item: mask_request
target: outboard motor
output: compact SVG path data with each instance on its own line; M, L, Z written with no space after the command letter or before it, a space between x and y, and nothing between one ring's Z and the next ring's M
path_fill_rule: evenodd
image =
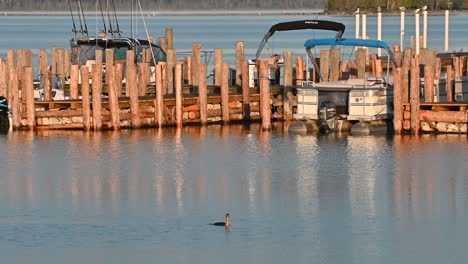
M326 101L320 104L318 116L319 116L320 128L319 127L320 132L324 133L328 133L334 131L336 128L336 107L332 102Z

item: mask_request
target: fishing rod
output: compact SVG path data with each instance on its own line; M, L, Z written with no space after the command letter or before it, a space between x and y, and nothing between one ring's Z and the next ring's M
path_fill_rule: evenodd
M102 32L107 34L107 28L105 20L103 11L102 6L101 0L99 0L99 5L102 19L104 28L104 30L100 32Z
M78 0L79 10L80 8L80 13L82 17L85 28L84 34L85 32L87 36L89 36L88 34L88 30L86 21L82 6L81 1L82 0Z
M109 0L106 0L106 9L109 25L109 34L110 32L112 36L114 35L114 31L112 27L112 23L110 18L109 9Z
M73 26L72 33L73 31L76 38L76 36L77 31L76 26L74 16L71 4L71 0L68 0L70 11L70 12L72 19Z
M115 2L116 1L112 0L112 4L114 13L115 22L117 27L116 32L117 33L119 34L119 37L121 37L121 34L120 34L122 31L120 29L117 17L115 6Z

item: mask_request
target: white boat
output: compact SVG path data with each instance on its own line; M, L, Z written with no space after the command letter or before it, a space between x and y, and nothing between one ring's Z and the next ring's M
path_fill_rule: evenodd
M330 81L324 80L320 75L320 71L316 70L319 76L320 81L316 82L312 81L304 82L302 86L297 87L297 111L294 116L296 120L307 120L315 122L320 130L324 131L345 130L360 120L359 128L363 128L363 121L368 124L375 123L383 124L385 121L393 119L393 86L388 82L389 70L387 69L387 78L370 76L365 76L365 78ZM311 49L320 46L341 47L345 46L375 48L387 49L389 62L396 66L396 62L393 53L385 42L376 40L353 39L345 38L327 38L325 39L311 39L306 41L305 45L310 61L314 62L314 66L318 69ZM347 121L348 126L343 126L344 121Z

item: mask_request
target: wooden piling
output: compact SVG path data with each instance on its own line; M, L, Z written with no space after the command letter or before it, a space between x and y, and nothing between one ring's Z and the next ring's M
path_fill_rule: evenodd
M139 66L138 77L137 84L138 82L138 95L141 96L146 96L147 94L147 89L149 78L149 71L150 73L149 64L147 63L139 63L138 66Z
M199 82L199 65L201 62L201 44L197 43L196 43L192 45L192 83L194 86L198 86Z
M114 70L116 82L116 92L118 97L122 96L123 94L122 95L123 86L122 88L123 82L123 73L124 65L122 61L117 61L114 66Z
M35 113L34 97L33 76L33 70L31 66L28 66L24 68L23 73L23 83L24 87L23 91L25 94L26 101L27 121L27 126L29 130L34 130L36 126Z
M419 88L420 90L419 83L419 67L416 67L414 60L413 61L413 67L412 67L410 72L411 76L410 98L411 112L410 120L411 124L411 133L417 135L419 134L419 118L418 114L419 114L420 103L419 99L420 93Z
M453 76L453 72L451 64L446 67L446 86L447 102L453 102L453 82L454 84Z
M434 67L429 65L426 65L424 68L424 75L425 83L424 90L425 102L433 102L434 100Z
M165 33L167 45L167 50L172 49L174 48L173 35L173 28L166 28Z
M126 87L125 94L126 96L130 96L129 90L128 88L129 82L128 78L129 74L129 67L127 66L134 66L135 64L135 54L134 50L127 50L126 55L126 74L125 72L126 80ZM137 87L137 81L135 81L134 85Z
M139 95L137 81L137 66L135 65L127 65L127 91L129 95L130 100L130 104L131 120L132 128L138 128L141 126L141 122L139 112Z
M64 50L63 55L63 76L68 78L70 76L71 66L71 51L69 50Z
M411 60L413 57L413 50L409 48L405 48L404 51L403 57L402 66L410 68L411 66Z
M293 78L292 80L293 70L293 52L291 51L287 51L283 53L284 63L284 77L283 100L283 117L284 121L288 122L291 121L292 117L292 92L291 92L293 84Z
M174 84L175 86L174 79L174 68L177 61L176 60L176 50L171 48L168 48L167 53L167 90L168 94L174 94Z
M18 77L17 68L13 66L9 68L9 79L10 99L9 99L11 106L12 114L13 128L16 130L21 129L21 113L19 91L19 81Z
M159 45L162 49L163 51L167 51L167 39L164 37L160 37L159 40Z
M162 63L158 63L156 67L156 90L155 111L155 120L157 120L158 127L160 128L163 126L164 120L164 116L163 116L165 105L164 107L163 88L163 67Z
M189 56L185 56L184 59L184 83L190 85L192 83L191 79L192 75L191 71L191 57Z
M227 63L223 63L222 68L222 73L221 94L221 101L222 115L222 119L224 123L228 123L229 121L229 64Z
M71 66L70 81L70 99L74 100L79 98L79 87L78 89L79 83L79 65L73 65Z
M340 55L340 49L332 49L330 55L330 69L329 80L331 81L335 81L339 79L340 75L340 60L341 62Z
M106 83L109 84L109 74L114 74L107 71L107 68L112 67L114 64L114 49L111 49L109 48L105 50L106 62Z
M83 129L88 132L91 128L91 116L90 99L89 78L89 68L85 66L84 66L80 68L81 78L81 87L82 101L83 123Z
M363 48L359 48L356 52L356 56L357 72L357 77L358 79L362 79L365 78L366 74L366 62L367 50Z
M183 124L183 101L182 80L182 65L181 63L177 63L174 68L174 81L175 87L176 107L176 126L180 128Z
M221 84L222 76L221 72L222 74L223 55L223 50L218 48L214 50L214 85L216 86L220 86Z
M95 64L97 64L101 65L102 68L103 58L103 54L102 50L98 49L96 49L95 54ZM102 72L102 69L101 70Z
M16 64L16 52L17 51L9 49L11 50L7 50L7 64L9 69L13 67L14 67L18 66Z
M329 67L330 51L328 50L320 50L320 78L321 76L320 82L324 82L329 80Z
M270 130L271 126L271 116L270 91L269 68L268 61L264 60L261 60L260 63L259 75L260 89L260 100L261 108L260 106L261 111L262 127L263 130Z
M236 44L236 73L235 84L241 86L242 84L241 74L242 70L242 64L244 60L244 42L242 41L237 41Z
M200 64L199 67L199 75L202 77L199 77L199 87L198 92L199 100L200 116L200 120L202 125L206 125L207 123L207 86L206 79L207 69L207 65L205 64Z
M102 112L101 105L102 83L102 68L101 64L94 64L92 68L92 106L93 104L92 111L93 128L96 132L97 131L102 129Z
M304 75L304 61L303 57L299 56L300 57L296 57L296 85L297 85L301 86L303 81L305 80Z
M248 62L243 62L242 67L241 73L242 77L242 88L243 114L243 118L244 122L249 122L250 120L250 97L249 76L249 67Z
M39 48L37 54L37 61L39 74L44 74L45 68L46 67L48 66L48 55L47 50L43 48Z
M49 101L53 99L52 96L52 88L51 77L52 79L51 73L52 67L50 66L48 66L44 68L43 78L44 82L44 99L45 101Z
M401 68L402 75L401 84L401 93L402 99L401 99L403 103L409 103L409 86L410 80L409 71L409 67L404 66L402 67Z
M394 85L393 90L394 88L394 95L393 93L394 99L394 115L393 120L394 130L397 135L401 133L402 129L403 117L403 110L404 112L402 97L402 69L400 68L396 68L393 72L394 78L394 82L393 80Z
M120 114L119 103L118 101L116 83L114 69L114 65L110 66L111 67L106 66L106 70L108 73L108 77L109 85L108 89L109 103L109 108L111 115L111 125L114 131L119 130L120 130Z

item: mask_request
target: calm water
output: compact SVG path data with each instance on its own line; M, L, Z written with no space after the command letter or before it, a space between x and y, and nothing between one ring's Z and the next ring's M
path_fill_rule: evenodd
M248 130L238 126L223 127L211 126L207 128L194 128L93 133L73 132L18 132L0 136L0 249L1 263L243 263L389 263L464 263L468 257L466 246L468 242L468 145L466 136L451 135L404 137L330 135L326 136L283 134L281 127L269 132L260 132L255 125ZM178 50L190 50L192 42L201 42L205 49L223 48L227 60L232 60L236 40L245 40L247 58L253 56L262 36L273 23L312 17L147 17L150 35L162 36L166 27L174 27L175 45ZM6 50L12 48L67 47L72 22L66 17L0 17L0 56L5 56ZM305 39L331 34L310 32L279 33L271 43L271 51L287 49L302 53ZM468 16L452 16L451 48L458 49L465 48L465 26ZM429 46L440 49L443 45L443 17L430 17ZM384 17L384 39L391 44L399 44L399 17ZM226 212L231 212L233 224L229 232L207 224L222 220ZM354 17L319 17L344 22L349 27L345 36L354 37ZM375 18L369 18L368 35L375 37ZM407 16L407 37L412 34L412 17ZM121 28L129 28L129 18L121 20ZM95 28L93 18L88 18L89 28Z
M284 134L280 126L271 132L261 132L253 125L248 131L240 126L221 127L211 126L207 128L194 128L93 133L63 132L12 133L0 136L0 235L0 253L3 263L281 263L464 263L468 257L467 245L468 198L468 146L465 136L451 135L403 137L331 135L325 136ZM222 219L226 211L231 213L233 225L229 231L207 224Z
M192 43L201 43L204 50L223 49L225 60L234 64L235 48L235 43L240 40L245 42L245 58L253 58L263 36L274 23L304 19L318 19L338 21L346 25L345 37L355 37L355 16L338 17L332 16L220 16L201 17L195 16L164 17L145 17L149 35L158 38L165 35L165 29L171 26L174 30L174 45L180 55L179 59L183 59L183 52L191 52ZM41 47L50 49L53 45L69 49L69 40L72 36L72 22L70 17L43 17L39 16L27 17L11 17L0 17L0 57L6 57L6 50L19 48L36 50ZM268 49L264 49L264 55L280 53L286 50L291 50L296 54L305 55L303 44L307 39L317 37L335 37L333 32L299 30L290 32L277 32L270 40ZM467 49L465 32L468 19L468 15L452 15L450 22L450 50ZM428 47L438 50L444 49L444 16L428 16ZM400 45L400 20L399 16L383 16L383 40L390 45ZM140 38L146 38L143 21L141 18L133 22L134 28L132 33L130 17L121 17L118 22L126 37L132 34ZM410 46L410 36L415 35L414 16L407 12L404 47ZM102 17L87 17L88 28L92 35L102 29ZM367 35L371 38L377 38L376 17L368 15L367 22ZM422 34L422 15L420 29ZM213 63L213 58L208 62Z

